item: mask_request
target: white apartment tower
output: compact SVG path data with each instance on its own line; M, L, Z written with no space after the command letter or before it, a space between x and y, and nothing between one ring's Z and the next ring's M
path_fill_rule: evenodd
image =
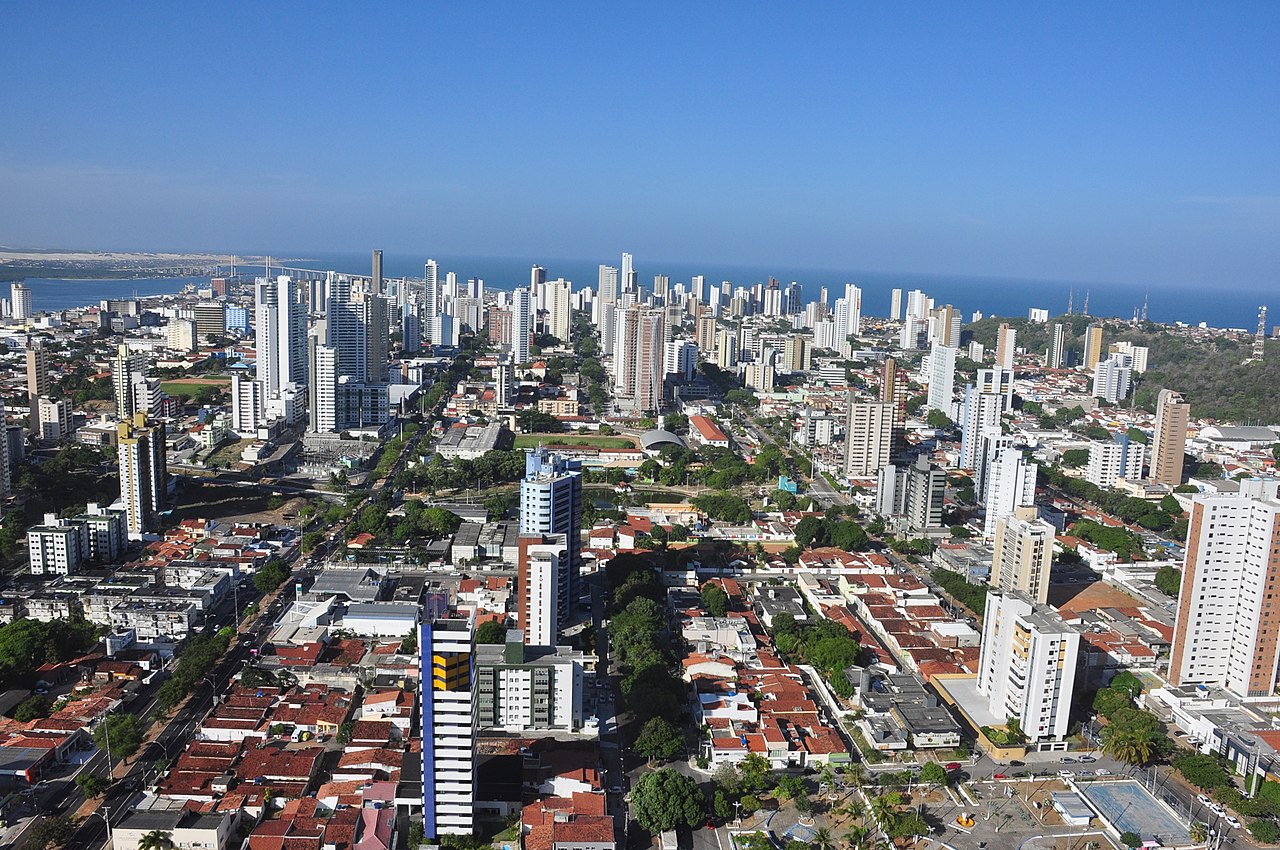
M1085 479L1099 488L1108 489L1114 487L1119 478L1136 481L1141 479L1147 449L1143 444L1130 440L1126 434L1115 434L1113 440L1091 442L1089 448L1089 456Z
M567 614L561 606L571 603L560 591L560 577L570 557L566 534L522 534L518 539L517 576L518 590L517 623L523 634L525 643L535 646L556 646L561 619Z
M954 404L954 391L955 363L958 350L954 347L935 344L930 349L929 382L927 404L928 409L940 411L951 417Z
M527 289L522 288L515 290L512 294L511 309L511 339L510 343L512 360L516 365L522 365L530 361L530 340L532 317L531 292Z
M1030 744L1036 745L1065 738L1069 731L1069 714L1074 688L1080 638L1079 632L1064 622L1054 609L1034 602L1024 594L1016 592L988 593L985 606L977 691L988 699L989 713L998 718L1016 718Z
M561 278L546 284L548 317L547 332L565 344L569 344L571 339L572 315L571 305L572 283Z
M891 455L896 411L896 404L892 402L858 402L850 392L846 437L845 474L852 477L873 476L888 463Z
M1197 496L1193 499L1168 678L1173 684L1223 687L1241 698L1270 697L1277 687L1278 643L1280 639L1280 604L1272 599L1280 579L1280 507L1275 480L1249 479L1241 482L1238 493Z
M581 463L540 448L526 455L526 474L520 485L520 535L561 535L565 538L567 557L558 560L559 573L555 583L556 600L555 619L562 626L572 612L570 607L577 594L581 559L582 476Z
M1010 447L996 450L989 461L986 475L983 502L985 508L984 535L994 534L996 521L1000 518L1013 515L1018 508L1033 505L1038 474L1038 465L1030 460L1021 449Z

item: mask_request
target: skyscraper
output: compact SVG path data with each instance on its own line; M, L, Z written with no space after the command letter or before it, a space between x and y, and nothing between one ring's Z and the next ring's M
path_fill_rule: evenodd
M25 352L27 393L30 411L30 430L38 432L38 399L48 394L52 384L49 372L49 352L44 346L43 339L31 337L27 341Z
M958 310L951 305L948 304L932 312L932 317L934 326L932 340L940 345L957 348L960 342L961 322L962 317Z
M307 324L306 307L301 294L291 277L282 275L273 279L257 278L255 282L255 331L256 379L263 385L264 395L269 396L279 393L291 384L300 386L306 383L306 340ZM375 252L375 258L380 259L380 252Z
M1017 332L1015 328L1006 323L1000 323L997 333L997 343L995 359L995 367L1002 369L1012 369L1014 364L1014 358L1016 351L1016 342Z
M1035 507L1019 507L1013 515L1000 517L994 526L993 560L989 585L1004 592L1019 591L1041 605L1047 602L1054 542L1056 538L1055 528L1043 519L1039 519Z
M598 270L598 278L597 297L593 305L596 323L600 338L600 349L603 356L611 356L614 346L616 317L615 306L618 294L618 268L601 264Z
M582 473L580 463L540 448L526 455L526 473L521 485L520 534L565 535L568 557L560 560L556 588L558 603L558 620L561 625L569 619L571 601L576 599L581 561Z
M547 299L548 321L547 332L567 346L571 341L571 296L572 283L563 279L558 279L547 284Z
M940 411L948 416L952 415L954 400L954 387L955 365L957 353L956 348L935 343L930 350L929 383L927 401L927 409Z
M846 436L845 473L852 477L862 477L874 475L889 462L892 451L896 406L893 402L859 402L854 400L854 395L850 392Z
M433 838L444 835L471 835L474 826L475 784L475 730L474 718L476 679L474 672L474 620L437 609L427 611L417 633L420 662L422 750L423 820L424 835Z
M423 316L427 318L440 314L443 307L438 263L433 259L427 259L424 268L424 287Z
M894 321L898 321L902 315L902 304L903 290L900 288L893 288L891 292L891 301L889 318Z
M33 314L32 292L22 282L13 282L11 286L11 309L13 319L20 322L29 319Z
M963 469L977 469L983 439L987 429L993 427L999 429L1001 415L1004 409L1004 395L978 392L976 385L967 386L961 410L961 421L962 439L958 466Z
M1050 329L1050 343L1046 354L1045 367L1050 368L1061 368L1066 365L1065 346L1065 326L1060 323L1054 323Z
M1093 324L1088 326L1085 337L1084 365L1085 369L1092 371L1101 359L1103 350L1103 330L1101 325Z
M375 248L372 252L372 279L373 291L378 294L382 294L384 290L383 271L383 251Z
M1123 354L1113 354L1095 365L1091 394L1109 404L1116 404L1128 396L1131 384L1132 370L1130 356Z
M512 293L511 314L511 353L513 362L517 365L528 363L530 359L530 354L532 313L531 294L528 289L517 289Z
M1114 487L1118 478L1136 481L1141 479L1145 457L1146 445L1130 440L1126 433L1117 433L1111 440L1091 442L1089 448L1089 458L1085 479L1099 488L1108 489Z
M664 311L634 305L617 311L617 325L613 361L615 394L623 407L639 414L657 413L662 397L662 360L665 323Z
M620 284L623 291L633 293L638 292L638 284L637 275L633 267L633 256L629 253L623 252L621 262L621 271Z
M1038 474L1038 465L1028 459L1023 450L1013 447L997 448L989 460L984 483L983 505L985 509L984 536L994 534L997 519L1015 514L1018 508L1033 505Z
M126 344L122 343L117 346L117 352L112 361L112 377L116 406L116 417L122 422L131 418L135 411L135 397L134 386L135 380L146 378L146 358L143 354L132 352Z
M1172 487L1179 486L1182 478L1186 437L1189 420L1189 406L1178 392L1165 388L1158 395L1156 419L1150 458L1150 471L1149 480Z
M1174 685L1202 685L1225 688L1240 697L1271 697L1277 686L1277 649L1280 638L1280 606L1271 600L1280 578L1280 506L1276 480L1248 479L1240 482L1240 492L1197 496L1193 499L1175 623L1169 678Z
M167 508L167 477L165 426L160 422L151 423L145 413L138 413L129 420L119 422L117 451L122 501L126 509L128 530L131 537L141 537L144 533L157 530L158 515Z

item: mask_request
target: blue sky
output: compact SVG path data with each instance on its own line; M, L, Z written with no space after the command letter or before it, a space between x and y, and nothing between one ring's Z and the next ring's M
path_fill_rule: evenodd
M779 4L145 4L7 4L0 5L6 49L0 68L0 245L292 252L384 249L442 254L611 258L620 251L667 259L1148 283L1256 285L1280 274L1280 50L1280 4L841 4L784 11Z

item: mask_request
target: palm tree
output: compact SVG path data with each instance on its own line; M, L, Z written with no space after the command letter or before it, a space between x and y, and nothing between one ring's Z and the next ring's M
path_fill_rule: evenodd
M867 850L872 840L872 833L870 829L863 826L851 826L844 836L844 840L849 846L850 850Z
M173 850L175 845L169 832L161 830L152 830L142 836L137 845L137 850Z
M811 840L811 846L817 850L832 850L833 846L833 840L829 829L825 827L821 827L815 830Z
M893 824L896 814L896 801L887 794L882 794L871 799L870 803L872 816L879 825L887 831Z
M1128 764L1143 765L1151 761L1156 752L1156 743L1147 731L1134 725L1114 723L1103 729L1101 737L1103 751Z

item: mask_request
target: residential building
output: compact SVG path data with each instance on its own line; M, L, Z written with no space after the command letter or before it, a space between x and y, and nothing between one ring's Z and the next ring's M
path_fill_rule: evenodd
M560 623L567 618L573 600L559 588L562 568L570 560L566 534L521 534L518 539L517 575L518 599L517 623L526 643L537 646L551 646L556 645Z
M1069 732L1069 714L1074 688L1080 639L1079 630L1066 624L1053 608L1038 604L1024 594L1015 591L1007 593L989 592L985 605L977 691L988 699L989 714L997 718L1015 718L1029 742L1035 749L1065 748L1064 740Z
M1280 576L1280 500L1276 480L1248 479L1240 482L1239 492L1197 496L1193 499L1175 625L1169 679L1175 685L1201 685L1224 688L1240 697L1271 697L1277 686L1277 647L1280 640L1280 605L1272 601Z
M426 836L435 838L446 834L469 835L473 832L473 811L475 803L475 730L474 621L469 619L441 616L422 622L419 627L421 694L423 821Z
M1065 334L1065 326L1060 323L1055 323L1050 327L1049 340L1049 346L1046 353L1045 366L1052 369L1062 368L1066 365Z
M476 656L477 685L476 702L476 725L479 730L497 729L506 732L522 732L563 730L572 731L582 728L584 720L584 659L582 653L571 648L535 644L520 629L508 631L506 645L478 645Z
M77 573L86 559L88 544L86 527L80 524L59 519L55 513L45 514L43 524L31 527L27 533L30 573L37 575L57 574L68 575Z
M896 418L896 405L892 402L859 402L854 400L854 394L850 392L846 436L845 474L852 477L863 477L875 474L888 463L892 452L894 429Z
M44 441L55 442L67 437L75 429L72 402L67 398L53 398L46 396L40 396L35 403L37 425L35 432L37 438Z
M996 450L989 462L984 482L985 486L983 501L985 512L984 535L994 534L996 521L1002 517L1013 515L1018 507L1033 506L1039 466L1030 460L1020 448L1007 447Z
M566 539L568 557L559 560L556 593L561 603L558 612L558 625L564 625L571 611L571 601L577 598L579 573L581 566L581 528L583 504L581 463L540 448L526 455L526 474L521 483L520 530L522 535L563 535Z
M211 301L197 303L193 309L193 314L196 325L197 334L200 343L207 343L212 338L219 338L225 336L227 330L225 306L220 302Z
M1006 323L1000 323L997 332L997 342L995 358L995 368L1009 370L1013 368L1016 351L1016 340L1017 332L1015 328Z
M1046 603L1050 582L1050 571L1056 534L1053 526L1038 517L1036 507L1018 507L1012 515L1002 516L996 520L994 528L993 556L990 583L994 587L1004 592L1019 591L1041 605Z
M665 343L663 361L663 376L675 376L680 380L688 381L693 379L697 360L698 351L697 346L687 340L672 340Z
M961 409L961 425L962 437L958 465L962 469L978 469L983 440L993 427L999 431L1006 398L1003 394L979 392L976 385L968 385L965 394Z
M1100 488L1109 489L1115 486L1117 479L1122 478L1136 481L1141 479L1145 458L1146 446L1130 439L1126 433L1113 434L1113 439L1109 441L1095 441L1090 443L1088 464L1086 470L1086 480Z
M954 388L955 364L958 348L935 343L930 350L929 371L929 383L927 401L927 409L940 411L950 417L954 408Z
M562 278L546 283L547 333L566 344L571 343L571 303L572 283Z
M1100 324L1092 324L1086 329L1083 366L1087 370L1092 371L1101 360L1103 351L1103 330Z
M12 318L18 322L25 322L34 315L33 309L32 292L24 283L14 282L11 286L11 294L10 305Z
M879 470L876 507L877 512L887 518L896 518L911 531L920 532L935 531L942 528L946 471L930 463L927 456L921 454L911 464L899 463L887 464Z
M158 525L158 515L167 508L168 478L166 456L165 425L161 422L151 422L146 415L141 413L118 425L117 453L120 477L121 497L126 509L129 537L141 537L144 533L155 531Z
M182 353L188 353L198 348L198 333L195 321L191 319L176 317L170 319L166 329L166 341L169 348Z
M49 352L45 347L43 338L28 338L25 350L27 395L31 413L30 429L36 434L40 434L38 405L37 400L51 391L53 382L50 373Z
M1131 358L1124 354L1113 354L1096 364L1094 371L1092 389L1093 396L1109 404L1116 404L1128 396L1131 384L1132 371Z
M1157 402L1157 411L1150 460L1149 480L1175 488L1182 483L1182 478L1187 430L1190 416L1190 407L1179 393L1169 389L1161 389Z

